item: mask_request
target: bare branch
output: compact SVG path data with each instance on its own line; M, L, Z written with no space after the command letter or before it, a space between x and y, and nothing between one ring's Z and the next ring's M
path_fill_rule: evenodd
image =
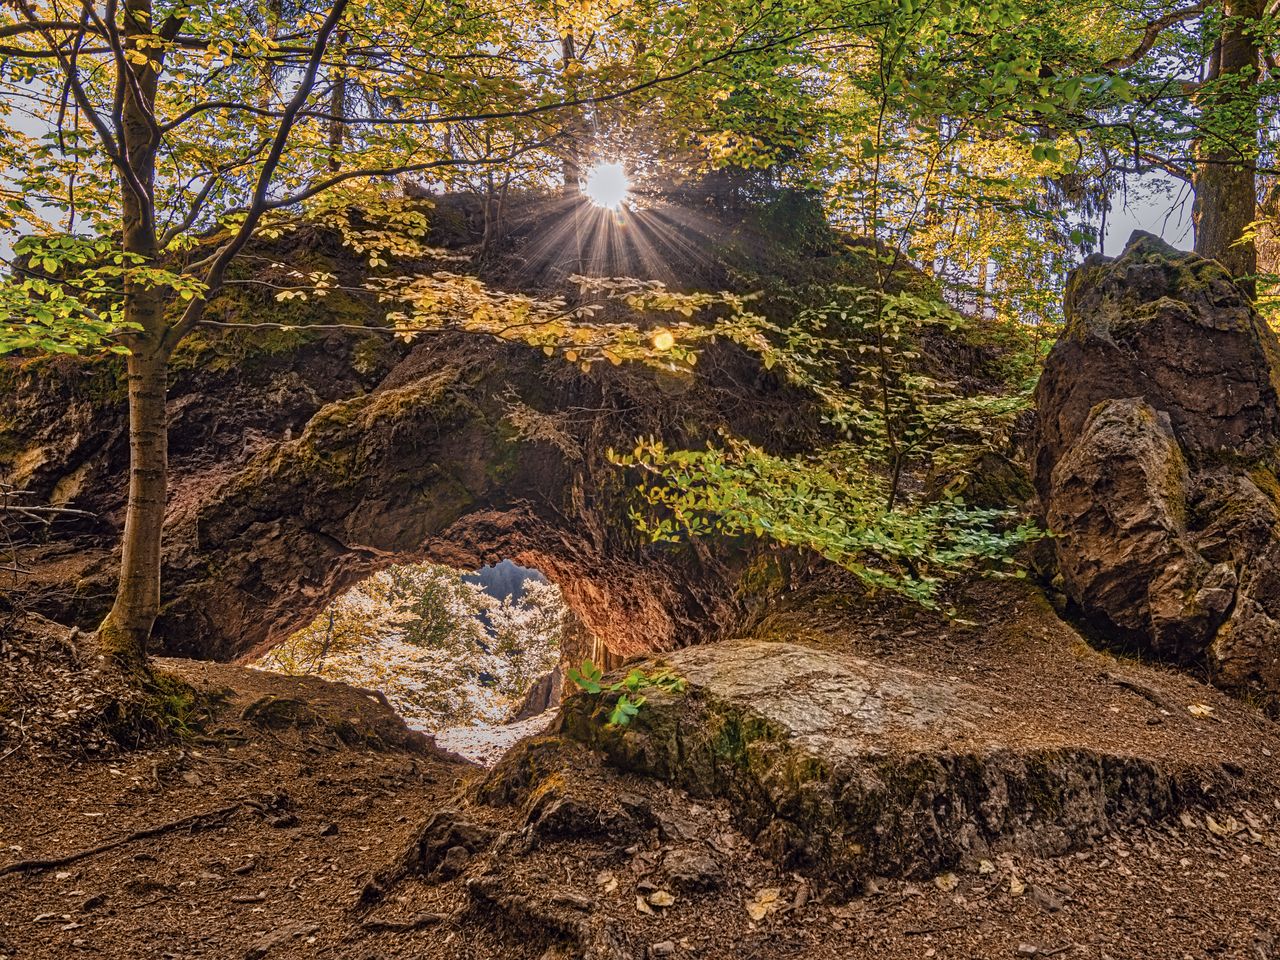
M1170 27L1203 14L1208 8L1208 2L1201 0L1201 2L1171 12L1148 22L1137 46L1130 53L1102 63L1102 68L1108 70L1120 70L1134 65L1149 53L1162 33Z
M286 147L298 114L305 106L312 93L324 54L330 39L346 11L348 0L336 0L317 34L312 56L293 96L286 107L275 137L258 177L249 207L237 232L216 254L205 277L206 289L216 291L230 263L247 243L262 216L268 209L267 196L275 173ZM177 322L166 333L165 338L170 347L196 325L203 315L205 299L193 299Z

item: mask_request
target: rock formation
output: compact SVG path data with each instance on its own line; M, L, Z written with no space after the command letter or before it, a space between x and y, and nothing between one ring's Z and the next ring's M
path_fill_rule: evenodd
M786 387L742 349L716 344L693 373L678 374L631 364L588 371L528 347L460 333L426 335L407 347L382 330L386 307L359 291L365 270L333 234L317 229L283 239L290 249L258 252L332 271L344 288L321 301L281 303L253 284L237 287L220 300L211 317L228 324L261 320L297 324L301 330L201 329L181 344L173 360L170 390L170 507L166 530L163 607L153 635L162 653L228 660L260 652L313 618L329 600L374 571L396 562L429 559L465 570L511 558L552 578L602 649L586 651L600 661L708 638L742 623L754 601L736 589L737 566L751 558L732 549L713 556L699 544L654 546L636 533L629 514L634 479L606 460L608 448L630 449L638 436L657 436L676 446L702 446L722 428L785 454L811 439L820 428L809 399ZM26 608L90 630L102 618L114 590L128 460L123 369L118 359L53 358L0 360L0 480L29 491L32 503L65 503L92 514L40 533L22 549L31 574L13 593ZM838 259L788 251L799 263L830 271ZM492 266L514 286L531 281L506 276L520 260L513 256ZM535 234L528 247L546 246Z
M628 519L629 478L604 458L607 447L629 447L639 435L663 435L687 443L720 425L767 441L803 410L767 388L746 404L732 381L756 376L754 363L742 351L720 348L713 365L728 377L724 383L675 379L644 368L616 368L585 374L536 350L456 335L432 338L390 362L379 380L363 391L350 373L319 384L273 416L261 397L312 381L312 364L337 365L361 346L351 338L325 338L325 346L279 362L265 383L229 372L226 384L187 393L181 380L170 395L178 432L164 566L167 594L155 634L167 654L228 659L262 650L312 619L328 600L370 573L392 563L425 558L467 570L508 558L541 571L558 583L585 626L617 656L692 641L739 620L731 557L711 558L695 544L658 548L643 541ZM75 504L100 516L29 554L48 587L29 591L29 602L53 616L91 627L111 592L120 509L123 424L116 419L112 428L66 437L50 424L51 441L26 457L41 464L17 480L44 495L78 477ZM74 377L52 381L45 388L71 394L47 405L62 410L79 406ZM666 420L669 391L676 389L687 418ZM257 406L237 403L238 389L258 394ZM118 418L124 411L97 409L97 420Z
M1180 665L1206 664L1219 685L1268 698L1280 697L1280 485L1277 481L1277 441L1280 437L1280 342L1220 264L1174 249L1151 235L1136 233L1118 259L1091 256L1070 278L1065 305L1066 329L1048 357L1036 395L1037 419L1033 479L1053 542L1061 588L1100 635Z
M666 668L686 681L684 690L646 688L644 705L625 727L607 723L618 693L573 694L561 709L561 736L593 746L615 769L672 783L696 798L726 803L739 827L780 864L854 889L869 876L926 876L1011 850L1058 855L1136 821L1152 821L1234 790L1241 760L1222 735L1223 722L1249 713L1174 672L1124 665L1089 648L1041 599L1018 602L1019 588L989 586L965 602L981 605L987 620L964 642L944 623L921 618L930 638L910 641L912 667L869 648L870 627L831 616L806 635L818 588L771 624L799 640L738 639L688 648L632 662L627 667L650 676ZM481 795L489 799L524 796L532 819L536 804L565 791L541 740L519 747L497 767ZM1211 697L1223 721L1204 722L1182 705ZM614 822L625 810L579 815L578 824ZM594 809L589 794L569 798L581 809ZM954 662L937 660L943 650L954 651Z

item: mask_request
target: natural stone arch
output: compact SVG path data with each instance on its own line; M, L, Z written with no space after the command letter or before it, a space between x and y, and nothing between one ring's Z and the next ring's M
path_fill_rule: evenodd
M750 559L742 543L654 547L641 541L627 516L631 481L603 456L609 445L629 450L638 436L659 436L671 446L701 447L723 428L782 454L811 447L822 433L811 397L787 387L746 352L726 344L712 346L688 375L665 374L634 364L585 372L536 350L459 333L430 333L407 347L384 332L345 332L342 325L381 325L386 307L359 290L369 272L333 232L317 226L264 245L238 285L209 307L212 321L294 323L297 329L202 329L179 344L170 382L170 502L166 532L163 609L154 634L157 651L226 660L261 652L364 576L396 562L431 559L461 567L522 556L558 583L581 618L617 656L707 639L748 621L755 598L738 589L738 570ZM20 599L27 608L89 630L99 621L114 591L127 468L123 371L118 359L0 360L0 480L17 482L42 503L58 493L97 518L71 521L25 552L31 570ZM759 310L784 321L812 290L861 277L865 264L824 223L812 199L785 195L776 202L715 214L713 208L679 208L675 226L698 237L706 256L669 263L686 288L763 290ZM503 289L572 294L542 260L563 220L532 200L513 210L502 252L477 266L485 281ZM340 285L323 300L277 302L270 288L256 285L261 262L299 262L335 274ZM465 203L440 197L430 242L451 249L472 250ZM644 276L653 263L625 258L617 262ZM396 263L405 273L438 268L435 262Z

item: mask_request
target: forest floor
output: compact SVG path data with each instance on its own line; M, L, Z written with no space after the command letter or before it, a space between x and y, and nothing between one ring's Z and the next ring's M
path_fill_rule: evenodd
M290 679L235 667L165 661L160 666L217 695L184 737L104 750L92 737L41 744L35 702L22 714L26 739L0 741L0 958L287 958L549 960L575 955L566 942L627 957L731 958L735 960L1062 957L1100 960L1280 957L1280 783L1273 758L1280 750L1275 724L1223 705L1219 694L1165 671L1114 660L1153 691L1199 690L1218 716L1194 717L1252 758L1241 766L1239 789L1213 807L1110 834L1094 846L1056 858L1003 854L932 878L875 880L853 894L779 868L731 823L727 804L698 801L657 781L611 771L583 747L570 748L566 795L619 797L655 824L641 833L578 829L572 821L539 835L518 807L469 805L465 797L488 774L406 730L384 705L355 688ZM1076 703L1080 721L1132 737L1123 717L1154 705L1128 687L1096 681L1106 655L1069 649L1052 636L1013 641L998 627L1027 613L988 606L982 629L862 619L858 654L908 659L914 669L995 671L1034 699ZM424 837L423 823L450 810L465 810L473 825L501 838L467 865L399 879L374 908L358 906L367 882ZM19 861L64 860L15 870ZM1173 734L1187 718L1167 717ZM822 612L807 614L821 631Z

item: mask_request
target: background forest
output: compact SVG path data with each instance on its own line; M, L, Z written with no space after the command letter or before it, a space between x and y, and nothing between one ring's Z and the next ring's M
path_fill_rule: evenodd
M558 664L560 639L568 628L570 614L557 587L537 575L516 582L514 591L489 590L458 571L438 564L398 565L374 575L329 604L317 619L253 662L255 666L295 676L318 676L382 692L400 715L417 728L431 731L468 724L501 723L516 712L529 688Z

